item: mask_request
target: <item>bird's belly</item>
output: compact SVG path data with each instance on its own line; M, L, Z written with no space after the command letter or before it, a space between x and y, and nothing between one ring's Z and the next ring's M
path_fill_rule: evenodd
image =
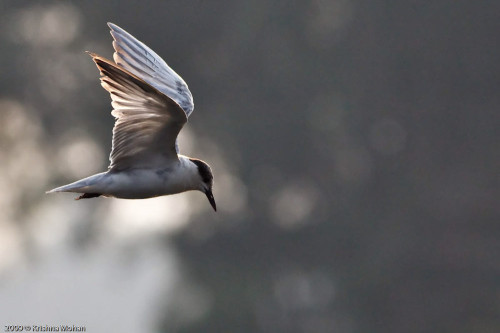
M187 190L183 184L177 181L176 177L173 175L168 176L151 171L134 170L115 174L114 174L112 183L109 187L106 194L117 198L130 199L142 199L179 193Z

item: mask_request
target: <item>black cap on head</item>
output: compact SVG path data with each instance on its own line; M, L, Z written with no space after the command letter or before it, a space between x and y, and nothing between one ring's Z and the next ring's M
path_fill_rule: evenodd
M213 178L212 172L210 167L207 163L203 161L198 159L190 158L190 161L194 163L198 168L198 171L204 183L209 184L211 185Z

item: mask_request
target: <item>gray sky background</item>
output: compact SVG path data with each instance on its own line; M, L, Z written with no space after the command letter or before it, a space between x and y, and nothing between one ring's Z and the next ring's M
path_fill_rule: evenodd
M88 332L496 332L500 331L499 161L500 44L498 40L500 3L442 0L429 2L415 1L225 1L1 1L0 6L0 325L85 325ZM140 201L103 198L74 202L72 194L44 195L46 190L107 169L113 122L109 95L99 86L98 71L84 50L112 58L108 21L119 25L152 48L187 82L194 96L195 110L181 136L181 153L208 161L215 171L215 196L219 212L214 213L200 192Z

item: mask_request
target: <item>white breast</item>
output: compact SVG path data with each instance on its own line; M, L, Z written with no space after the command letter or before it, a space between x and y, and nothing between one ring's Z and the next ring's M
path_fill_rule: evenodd
M101 191L107 195L119 198L134 199L139 199L159 196L179 193L191 190L198 190L201 185L201 179L198 173L197 167L184 156L179 156L179 162L169 167L154 169L134 169L117 172L108 173L109 180L107 186Z

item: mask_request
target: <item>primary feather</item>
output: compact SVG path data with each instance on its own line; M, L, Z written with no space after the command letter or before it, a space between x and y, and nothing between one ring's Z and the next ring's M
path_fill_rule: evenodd
M110 156L110 170L122 170L131 167L154 167L158 165L164 165L166 160L171 161L177 159L176 140L178 134L187 120L187 116L181 107L173 100L134 74L104 58L89 52L101 73L101 84L111 95L113 109L112 114L116 119L113 133L112 150Z
M113 45L115 51L113 58L116 63L123 68L140 77L146 82L175 101L185 112L188 117L193 112L194 108L193 97L184 80L171 68L167 65L165 61L146 45L135 38L124 30L112 23L107 23L111 30L111 34L114 40Z

